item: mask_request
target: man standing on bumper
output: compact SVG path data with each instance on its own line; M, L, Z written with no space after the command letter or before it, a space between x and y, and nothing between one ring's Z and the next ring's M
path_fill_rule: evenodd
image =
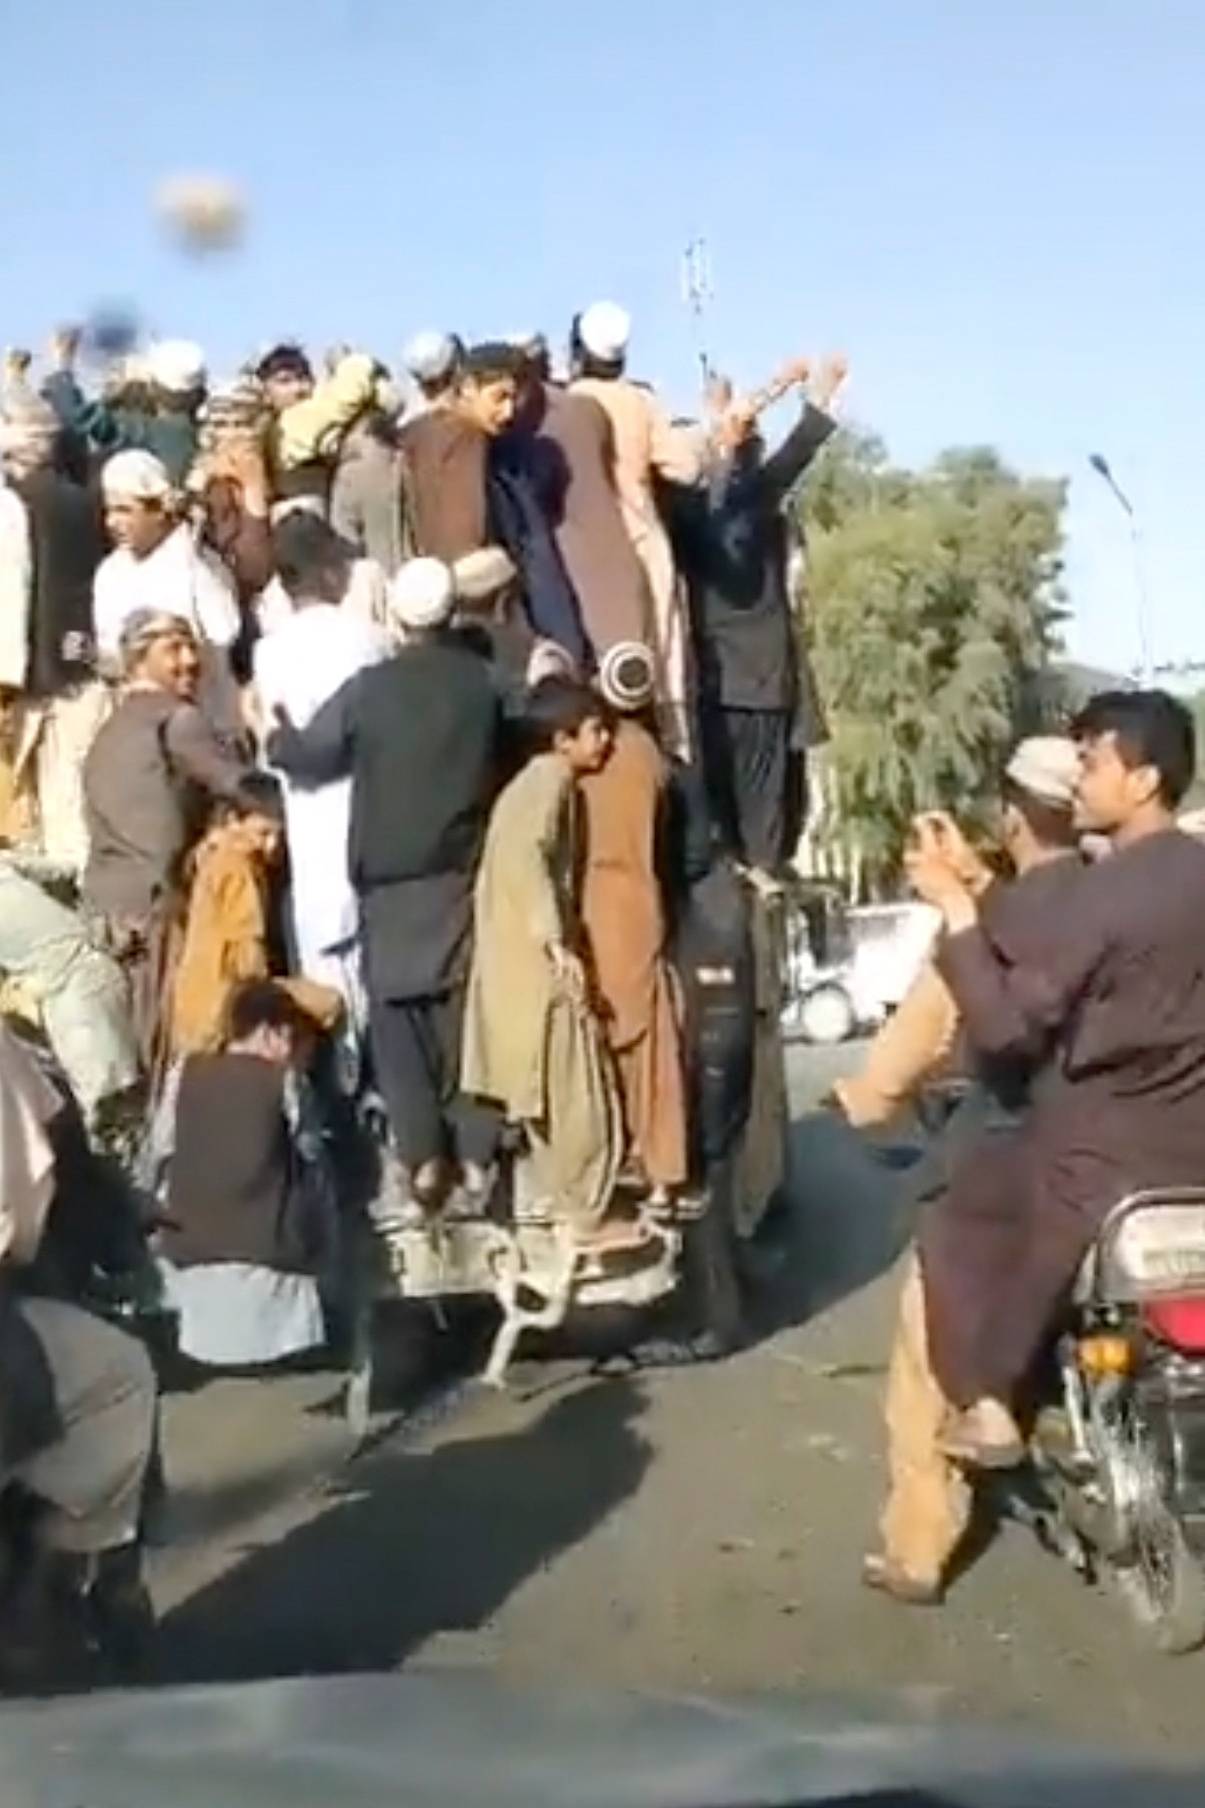
M473 921L473 886L500 768L501 705L491 664L470 638L450 626L454 605L452 574L445 564L425 557L404 564L390 589L390 613L404 641L393 657L354 674L301 729L278 709L279 728L267 741L266 758L299 785L324 785L351 775L350 875L360 901L372 1052L397 1154L408 1175L410 1197L421 1205L438 1206L450 1188L453 1162L470 1192L483 1192L494 1143L494 1114L459 1096L460 1044Z

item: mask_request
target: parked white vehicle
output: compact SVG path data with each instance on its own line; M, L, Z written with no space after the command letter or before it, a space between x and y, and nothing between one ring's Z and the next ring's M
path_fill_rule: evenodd
M787 942L783 1032L789 1037L831 1046L859 1032L875 1029L901 1001L932 948L940 922L937 911L917 901L847 907L835 893L817 894L793 911Z

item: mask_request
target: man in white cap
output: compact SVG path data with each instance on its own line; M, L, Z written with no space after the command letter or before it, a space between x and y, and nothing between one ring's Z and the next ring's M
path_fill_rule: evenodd
M609 415L613 436L615 479L628 532L643 565L652 599L654 647L658 662L658 699L663 730L671 751L683 753L688 749L689 639L686 616L676 578L670 542L658 506L656 488L659 480L687 486L698 480L702 465L701 438L673 424L650 389L627 378L626 365L632 321L625 310L612 302L596 302L575 319L571 331L572 391L595 399Z
M644 568L628 534L616 484L613 433L610 418L597 401L551 381L547 346L540 336L533 336L521 367L518 405L514 427L501 442L498 450L528 476L551 527L564 569L577 597L582 622L596 661L600 662L611 647L624 642L647 642L653 636L652 604Z
M276 575L293 607L273 632L258 640L253 654L253 680L259 717L270 724L281 709L303 731L321 708L356 673L387 656L386 636L345 607L351 564L349 549L324 521L306 512L296 512L280 524L274 536ZM350 776L323 785L307 786L285 779L285 812L290 861L291 910L299 971L307 978L337 989L344 999L349 1027L360 1038L368 1023L359 949L359 904L348 873L347 858L351 804Z
M406 419L413 419L432 409L446 406L454 397L465 348L457 335L435 330L425 330L416 334L406 345L403 356L406 368L417 388L417 394L406 408Z
M1026 1185L1018 1167L1019 1140L1032 1084L1051 1052L1037 1045L1026 1059L1001 1060L971 1048L973 1088L911 1193L921 1206L916 1252L906 1267L886 1395L889 1491L881 1522L881 1547L865 1560L864 1581L907 1605L939 1601L949 1567L970 1522L971 1492L962 1472L941 1447L955 1408L950 1403L978 1386L986 1333L984 1306L1002 1268L1016 1258L1021 1229L1017 1205ZM978 856L963 849L964 879L982 898L983 923L996 944L1019 960L1043 949L1067 913L1074 915L1084 869L1078 855L1074 811L1079 762L1075 743L1063 737L1037 737L1020 742L1004 771L998 837L1015 876L1010 884L998 880ZM834 1098L849 1123L861 1130L882 1126L913 1103L927 1080L949 1068L962 1029L958 1007L936 964L926 963L899 1008L875 1039L859 1074L834 1086Z
M159 457L176 487L183 485L196 456L198 440L197 415L206 393L207 373L202 347L189 340L171 339L151 342L144 355L144 369L152 394L152 415L144 445Z
M451 622L456 601L452 571L437 559L419 558L402 567L390 588L390 613L404 641L392 657L349 678L302 730L278 708L278 729L267 738L266 757L300 786L351 778L350 878L359 896L372 1052L397 1157L410 1198L430 1210L442 1201L458 1173L472 1192L481 1190L494 1148L493 1116L459 1095L460 1046L472 927L474 881L501 766L502 710L489 661Z
M203 662L198 703L216 731L226 738L237 738L242 728L238 692L229 656L240 629L240 613L233 578L218 558L199 547L191 527L179 515L176 494L165 466L149 452L130 450L113 455L104 465L102 480L106 524L115 548L97 569L93 594L93 626L98 656L112 667L117 659L123 625L133 613L148 609L174 614L188 621L197 636Z
M51 348L52 369L42 390L70 436L90 452L104 456L128 449L148 450L163 462L175 487L183 485L196 455L198 440L197 418L208 381L201 347L188 340L153 341L138 359L129 359L121 370L114 368L102 394L90 401L79 386L75 368L80 336L77 329L65 328L55 334Z

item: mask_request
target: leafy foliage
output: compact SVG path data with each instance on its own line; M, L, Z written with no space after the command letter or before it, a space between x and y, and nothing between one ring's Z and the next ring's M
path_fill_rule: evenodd
M896 868L909 822L918 810L947 806L965 814L991 793L1003 754L1017 734L1035 726L1039 678L1053 649L1061 613L1061 518L1065 495L1062 483L1019 478L989 448L948 452L922 473L892 467L877 440L841 435L813 472L801 502L808 541L808 635L817 683L830 726L833 791L842 834L854 840L871 879L882 881Z

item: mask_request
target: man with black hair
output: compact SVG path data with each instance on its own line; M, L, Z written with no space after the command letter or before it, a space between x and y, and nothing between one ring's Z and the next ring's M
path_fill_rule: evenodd
M228 999L222 1047L189 1056L183 1066L177 1091L166 1222L162 1238L167 1296L180 1315L179 1348L195 1361L222 1366L269 1363L321 1345L326 1332L317 1278L332 1252L333 1210L320 1166L307 1162L296 1128L288 1075L315 1026L282 983L258 977L239 986Z
M1030 1369L1057 1306L1104 1217L1122 1196L1141 1188L1202 1183L1205 1171L1205 848L1178 829L1174 813L1194 777L1195 741L1192 718L1182 704L1159 690L1106 693L1092 700L1073 726L1081 753L1075 805L1078 829L1108 836L1112 854L1080 876L1073 909L1052 910L1048 945L1017 952L989 933L966 877L966 845L947 818L923 821L908 867L917 892L941 910L946 930L938 961L977 1051L1001 1059L1052 1046L1024 1133L1028 1183L1017 1202L1024 1219L1021 1254L1000 1277L981 1347L994 1357L994 1373L951 1431L946 1448L960 1460L1000 1468L1019 1460L1023 1445L1011 1412L1012 1395Z
M492 541L487 488L490 441L509 428L514 418L519 358L514 346L490 344L471 347L459 361L456 387L444 403L409 420L400 431L404 515L411 548L417 555L438 558L450 565Z
M580 1238L593 1240L606 1209L622 1150L622 1120L601 1030L589 1006L578 917L579 781L604 769L613 737L606 706L589 688L565 679L547 678L534 689L528 701L527 726L534 755L500 795L491 817L476 890L474 956L465 1016L464 1090L494 1103L513 1125L522 1126L526 1151L519 1184L571 1223Z
M327 508L332 475L344 437L353 423L376 405L380 391L381 367L367 354L347 351L337 356L320 382L316 384L309 361L298 346L278 345L262 359L256 371L273 416L265 448L276 501L311 496Z
M264 353L255 367L254 375L261 385L269 408L276 414L311 396L314 388L314 374L309 360L301 346L289 341L277 344Z
M528 643L533 636L554 640L584 669L591 657L577 600L563 566L524 446L506 436L514 421L523 357L514 344L490 341L474 345L465 353L455 396L449 406L425 413L407 424L400 435L405 512L411 541L416 551L454 565L468 554L490 545L502 546L516 568L523 597Z

